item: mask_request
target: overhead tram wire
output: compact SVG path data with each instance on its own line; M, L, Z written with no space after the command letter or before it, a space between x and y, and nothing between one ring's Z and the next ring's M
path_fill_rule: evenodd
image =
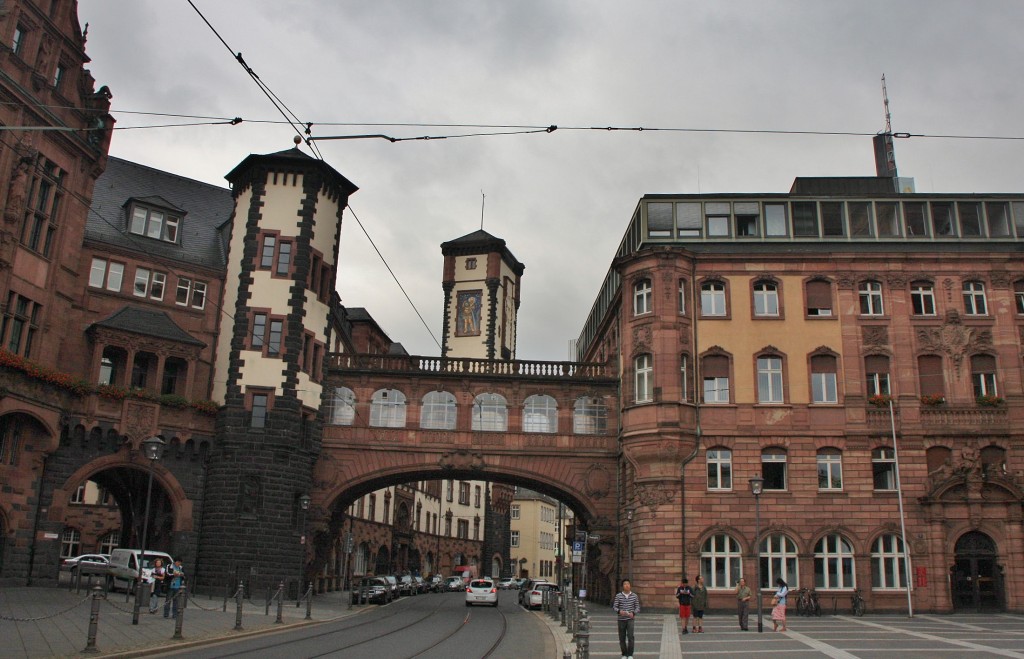
M375 243L356 213L350 203L348 208L356 222L387 269L418 317L439 350L441 350L442 346L430 328L400 281Z
M317 147L310 139L312 123L303 121L283 102L245 61L240 51L236 53L213 26L192 0L186 0L189 4L213 33L271 102L301 139L306 142L309 147L319 160L323 161L322 155ZM304 125L303 129L295 124Z

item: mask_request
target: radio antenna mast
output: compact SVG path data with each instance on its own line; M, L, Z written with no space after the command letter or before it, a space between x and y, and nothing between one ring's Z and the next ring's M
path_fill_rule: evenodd
M486 196L481 189L482 202L481 200L481 210L480 229L483 230L484 220L484 216L485 202Z
M887 97L886 81L884 73L882 74L881 80L883 99L885 114L885 123L886 121L885 133L891 135L892 131L891 126L891 116L888 95Z

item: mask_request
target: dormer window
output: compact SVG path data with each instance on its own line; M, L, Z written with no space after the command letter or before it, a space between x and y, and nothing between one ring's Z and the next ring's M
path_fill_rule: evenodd
M135 204L132 208L130 227L130 233L173 243L177 243L179 229L181 217L161 209Z

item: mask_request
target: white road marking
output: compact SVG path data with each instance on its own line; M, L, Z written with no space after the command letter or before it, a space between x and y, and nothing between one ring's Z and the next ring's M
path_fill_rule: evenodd
M1024 659L1024 653L1007 650L972 642L929 634L896 627L892 627L867 621L862 619L845 616L837 616L841 621L852 622L865 626L890 630L894 632L908 635L923 639L944 643L1003 656Z

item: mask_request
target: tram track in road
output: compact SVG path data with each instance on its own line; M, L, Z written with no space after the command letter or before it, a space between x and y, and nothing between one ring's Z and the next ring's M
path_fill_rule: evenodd
M403 659L414 659L422 656L454 637L467 626L473 615L472 611L466 613L466 616L461 625L441 639L416 653ZM507 616L495 606L495 610L499 614L501 622L501 629L496 639L487 650L484 654L480 655L480 659L485 659L493 654L504 639L507 631Z

